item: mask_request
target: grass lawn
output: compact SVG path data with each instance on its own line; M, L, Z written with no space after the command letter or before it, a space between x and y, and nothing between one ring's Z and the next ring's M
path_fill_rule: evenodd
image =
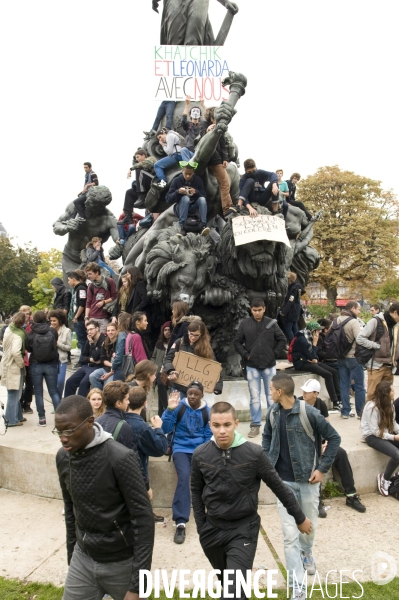
M62 588L57 588L49 584L28 583L0 578L0 600L61 600L63 591ZM365 600L395 600L399 598L399 578L395 578L391 583L383 586L378 586L371 582L362 584L364 589L363 596L361 589L358 584L344 584L342 588L342 597L340 593L339 585L336 593L335 586L329 586L328 593L331 598L362 598ZM309 597L319 600L327 597L324 590L324 596L320 591L316 591ZM286 594L285 590L278 590L278 600L286 599ZM179 600L179 595L177 590L174 595L174 600ZM165 594L161 592L160 600L166 600ZM152 594L149 600L153 600ZM210 600L209 595L205 598ZM309 593L310 595L310 588L308 588Z

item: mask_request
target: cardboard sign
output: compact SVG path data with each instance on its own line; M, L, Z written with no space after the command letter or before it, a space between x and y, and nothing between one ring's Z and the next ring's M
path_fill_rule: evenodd
M186 387L193 381L198 381L203 385L205 393L213 393L215 386L219 380L222 369L221 364L215 361L202 358L193 354L182 351L176 353L173 363L175 369L178 374L178 378L175 382Z
M245 244L260 240L267 240L285 243L289 248L290 245L286 231L284 221L281 217L266 215L259 215L256 217L244 216L236 217L232 220L234 240L236 246Z
M215 46L155 46L154 53L154 71L155 79L154 96L157 101L184 101L186 96L190 96L192 100L197 101L202 97L206 100L216 102L227 100L229 93L227 89L223 87L222 82L229 74L229 67L223 55L223 47Z

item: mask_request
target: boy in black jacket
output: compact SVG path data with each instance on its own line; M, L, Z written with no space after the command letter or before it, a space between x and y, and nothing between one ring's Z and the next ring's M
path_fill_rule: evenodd
M273 213L277 214L279 202L279 195L278 178L276 173L263 170L257 168L254 159L248 159L243 162L245 171L240 180L240 193L238 203L238 207L245 206L248 210L251 216L257 217L258 213L252 205L254 203L264 206Z
M252 316L243 320L240 325L234 340L235 350L244 358L250 397L250 410L251 420L249 438L256 437L259 433L262 418L261 399L261 381L263 380L265 394L268 407L272 404L269 387L271 379L276 373L276 358L286 346L286 340L285 336L274 320L265 316L266 309L264 301L260 298L254 298L251 303L251 310Z
M293 494L280 478L261 447L245 440L236 430L238 423L234 407L226 402L217 402L210 410L210 426L214 437L194 451L191 470L191 486L193 510L202 548L213 568L221 571L219 578L223 581L223 571L230 568L235 573L228 578L232 583L222 591L232 593L235 598L246 598L242 589L240 595L236 594L236 573L241 571L244 577L247 571L252 569L256 550L260 524L260 518L257 512L258 496L261 480L265 482L280 500L289 513L294 519L300 532L308 534L312 531L312 524L302 511Z
M189 214L195 213L197 210L201 221L201 235L208 235L210 230L206 227L207 217L207 212L206 193L202 179L194 173L197 164L190 161L182 168L182 174L173 179L165 199L168 204L174 204L174 213L179 217L180 234L184 236L186 232L184 229L184 224Z
M79 396L71 396L64 399L56 411L54 432L59 435L62 447L57 453L56 464L64 502L69 570L65 584L63 600L100 598L109 593L115 600L139 600L139 569L150 570L154 540L154 523L151 506L142 477L137 455L112 439L94 419L92 408L87 399Z

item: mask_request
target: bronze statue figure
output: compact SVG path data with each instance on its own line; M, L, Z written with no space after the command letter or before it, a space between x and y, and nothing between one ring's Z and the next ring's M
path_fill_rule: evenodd
M164 0L161 29L161 37L160 42L162 45L223 46L228 34L234 16L238 11L238 6L229 0L217 0L227 9L227 13L218 36L215 39L208 14L209 0ZM157 13L160 0L152 0L152 7Z

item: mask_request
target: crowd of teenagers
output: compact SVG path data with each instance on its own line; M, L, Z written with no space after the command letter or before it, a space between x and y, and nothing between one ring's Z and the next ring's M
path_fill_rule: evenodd
M152 492L148 459L170 454L178 477L171 510L176 527L173 542L184 544L192 506L201 545L213 569L241 571L252 569L260 523L256 509L260 482L264 481L277 496L292 598L306 598L301 587L305 571L312 576L317 568L312 552L318 517L326 517L319 491L323 476L333 465L340 476L347 506L361 513L367 512L356 490L352 467L336 430L331 426L327 404L319 397L320 381L309 378L301 388L302 396L294 396L294 381L288 372L276 372L276 357L287 348L296 370L314 372L301 366L301 360L315 366L324 363L337 370L343 419L350 408L350 388L354 385L355 409L360 418L362 441L389 458L384 472L377 475L380 495L388 496L399 464L399 399L394 401L393 376L397 366L399 303L393 303L385 312L376 309L368 324L361 328L358 303L351 301L332 323L311 321L289 341L275 320L265 316L266 308L262 299L252 299L250 316L241 322L234 340L235 349L241 355L249 386L251 421L247 438L258 436L262 422L260 398L262 380L268 404L261 444L254 444L238 433L235 407L223 400L208 407L200 381L181 386L172 362L179 350L209 359L215 358L206 324L182 301L173 303L170 321L163 323L155 348L150 348L145 334L149 320L144 310L136 310L132 297L141 302L143 279L130 272L127 285L122 285L111 313L101 322L86 311L89 291L84 279L97 280L96 268L89 264L84 275L74 272L68 280L75 283L69 306L34 313L25 305L15 315L3 334L2 384L7 388L6 416L10 427L19 427L33 411L31 406L34 393L40 425L46 425L43 391L44 380L55 409L54 433L60 437L62 447L56 457L65 508L69 568L63 600L110 595L115 599L138 598L138 569L150 569L155 523L164 520L151 509ZM66 366L71 345L71 331L67 326L68 313L76 323L82 314L85 337L77 367L65 383ZM154 385L158 386L159 414L147 419L147 397ZM102 290L103 298L95 298L94 309L100 309L109 298ZM213 394L222 394L223 381L221 377ZM68 296L57 286L54 299ZM286 303L282 310L283 317L292 311ZM100 567L104 575L100 580L93 575ZM333 367L332 350L339 355ZM363 377L367 370L367 395ZM295 302L295 293L286 302Z
M161 213L145 211L145 217L134 210L145 209L145 200L152 187L164 191L166 204L171 205L178 219L180 235L185 235L189 232L211 236L216 243L219 237L215 220L208 221L207 194L202 178L196 174L198 163L194 160L195 148L198 142L215 128L215 107L206 107L201 98L199 107L191 105L191 98L187 95L185 108L176 128L184 131L184 136L173 129L173 116L176 103L172 101L161 102L152 130L145 132L146 147L139 147L134 154L127 176L133 182L126 192L122 212L117 223L119 239L117 243L122 247L137 230L151 227ZM215 179L220 193L221 215L225 219L245 208L253 218L258 215L257 206L265 207L273 214L281 214L286 220L290 205L299 209L302 230L312 221L312 216L303 203L296 199L296 186L301 177L296 171L285 181L282 169L270 170L258 168L254 159L248 158L243 162L244 172L241 176L239 188L232 198L229 174L227 168L235 156L231 151L231 138L224 132L207 164L208 171ZM87 195L90 187L99 185L99 179L90 162L84 162L85 177L83 189L73 202L63 224L71 220L84 221L90 218L86 208ZM113 274L115 273L105 260L100 238L96 237L86 245L87 262L95 262ZM147 148L153 148L155 142L158 154L163 153L163 158L152 157ZM166 127L160 127L163 117L166 117ZM167 173L174 175L168 184Z

